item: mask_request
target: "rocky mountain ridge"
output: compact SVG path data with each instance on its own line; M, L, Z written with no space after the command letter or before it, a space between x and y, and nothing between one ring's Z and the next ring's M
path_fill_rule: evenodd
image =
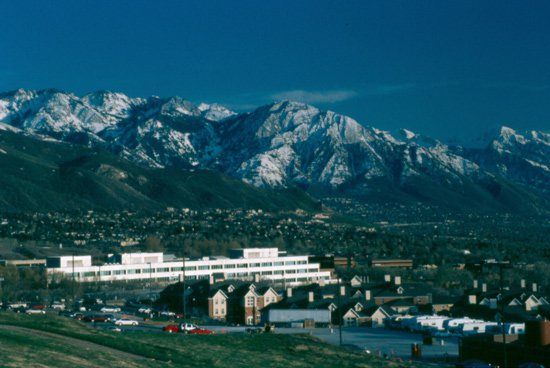
M30 91L19 90L0 94L0 122L24 134L43 139L50 139L107 149L143 166L161 168L217 170L258 187L269 188L298 187L318 196L331 195L366 197L391 190L420 201L436 201L449 194L459 202L461 197L497 208L510 208L512 202L538 202L525 192L546 198L550 190L550 134L543 132L519 133L505 126L490 136L484 148L469 148L447 145L437 140L405 130L394 136L388 132L362 125L349 117L298 102L284 101L262 106L251 112L238 114L218 104L194 104L179 97L165 98L132 98L120 93L100 91L81 97L55 90Z

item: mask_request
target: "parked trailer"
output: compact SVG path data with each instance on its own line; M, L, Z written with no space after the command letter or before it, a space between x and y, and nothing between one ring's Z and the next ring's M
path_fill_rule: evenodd
M405 321L413 318L413 316L409 315L397 315L397 314L392 316L385 319L384 321L385 325L387 328L396 329L403 329L405 325L403 325Z
M475 320L468 317L463 317L465 318L455 318L444 321L443 325L444 329L451 333L456 333L462 324L467 323L478 321L481 322L480 320Z
M411 327L411 331L417 331L432 330L443 331L444 329L443 325L446 320L450 318L441 316L425 315L427 316L417 316Z
M525 324L523 323L505 323L504 326L504 333L508 335L509 334L524 334L525 332ZM490 326L486 328L486 333L498 335L496 334L502 334L503 332L503 326L499 324L495 326Z
M498 326L498 323L494 322L486 322L482 321L482 322L477 321L475 322L468 322L461 325L458 332L463 336L472 335L480 333L485 333L487 328L491 329L495 327L491 327L493 326Z

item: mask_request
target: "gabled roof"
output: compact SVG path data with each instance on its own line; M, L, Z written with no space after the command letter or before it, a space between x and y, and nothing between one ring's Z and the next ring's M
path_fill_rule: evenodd
M377 305L370 305L362 311L364 314L369 316L370 317L376 313L377 311L381 311L387 317L389 317L398 313L390 307L386 305L379 306Z
M213 298L214 296L218 294L222 295L225 299L228 299L228 295L221 289L211 289L209 293L209 299Z

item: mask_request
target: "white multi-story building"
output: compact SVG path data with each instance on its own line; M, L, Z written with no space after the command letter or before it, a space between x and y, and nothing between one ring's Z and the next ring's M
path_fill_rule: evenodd
M287 285L293 285L318 282L329 283L333 282L330 271L321 271L319 263L309 263L308 256L286 256L276 248L245 248L230 250L230 257L206 257L196 260L172 260L165 262L163 253L124 253L109 256L109 262L102 265L92 265L91 256L59 256L47 258L46 267L49 282L54 282L62 277L72 278L74 273L75 280L81 282L101 282L124 281L151 280L157 282L170 282L181 280L185 273L185 280L206 279L214 277L252 281L266 280Z

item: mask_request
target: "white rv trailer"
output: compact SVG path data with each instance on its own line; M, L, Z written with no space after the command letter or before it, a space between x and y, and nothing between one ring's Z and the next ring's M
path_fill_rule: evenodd
M487 328L491 329L495 327L491 327L493 326L497 326L498 328L498 323L494 322L477 321L473 322L467 322L461 325L459 328L458 332L463 336L472 335L480 333L485 333Z

